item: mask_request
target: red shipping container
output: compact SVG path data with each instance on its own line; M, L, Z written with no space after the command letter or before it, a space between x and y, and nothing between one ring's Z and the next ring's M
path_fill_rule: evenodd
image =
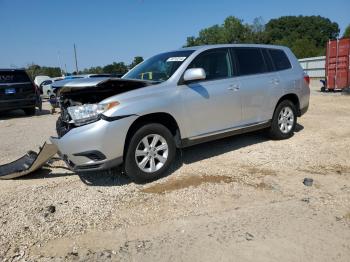
M330 90L349 88L350 86L350 38L344 38L337 40L331 40L327 43L326 62L326 77L327 89L332 89Z

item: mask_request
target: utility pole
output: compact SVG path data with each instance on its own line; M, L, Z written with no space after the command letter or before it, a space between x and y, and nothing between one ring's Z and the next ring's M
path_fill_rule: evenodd
M61 76L65 75L63 74L63 70L61 64L60 55L60 51L58 51L58 61L61 73Z
M80 74L78 73L79 71L78 70L77 55L76 49L76 45L74 43L74 48L75 60L76 74Z

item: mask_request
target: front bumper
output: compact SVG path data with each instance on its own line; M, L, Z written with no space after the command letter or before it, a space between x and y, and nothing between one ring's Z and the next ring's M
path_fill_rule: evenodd
M298 116L301 116L305 114L308 110L309 106L309 104L307 104L304 108L300 109L300 115Z
M124 144L128 130L132 123L136 120L137 116L133 115L113 121L107 121L102 119L93 123L72 129L61 138L50 137L52 143L56 145L58 149L58 153L68 166L72 170L76 172L105 170L122 164L123 158ZM95 152L93 157L86 152L88 152ZM96 155L100 155L103 157L96 157Z

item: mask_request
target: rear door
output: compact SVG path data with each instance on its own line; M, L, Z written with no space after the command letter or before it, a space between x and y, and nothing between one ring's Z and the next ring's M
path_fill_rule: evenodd
M223 132L227 129L234 127L240 124L241 120L241 104L239 88L239 83L237 79L233 77L233 73L230 53L228 48L217 48L202 52L192 61L188 68L203 68L206 73L206 79L179 86L185 109L188 133L190 137L194 137L204 135L208 135L215 132Z
M0 70L0 100L5 100L26 99L32 97L35 93L34 87L31 81L25 71L15 70Z
M271 119L271 107L276 105L271 105L271 96L276 96L274 95L280 84L280 80L277 73L274 70L271 60L267 60L264 55L266 51L261 48L251 47L234 47L232 50L235 63L236 63L237 71L241 85L240 89L242 102L242 120L243 124L254 124L266 121Z

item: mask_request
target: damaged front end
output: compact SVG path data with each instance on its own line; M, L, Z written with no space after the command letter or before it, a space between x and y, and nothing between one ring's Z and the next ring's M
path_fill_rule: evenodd
M80 165L69 160L65 154L60 152L60 147L68 146L70 149L61 151L68 151L77 150L81 145L88 146L90 141L94 140L94 146L104 148L101 141L106 137L110 139L114 138L114 134L107 132L107 124L102 121L97 123L98 120L105 117L101 112L107 109L104 105L98 104L103 100L112 96L140 88L155 84L156 82L115 78L103 78L90 78L56 82L55 90L61 112L56 124L57 138L51 138L52 144L44 144L40 149L39 154L31 151L17 160L7 164L0 166L0 179L10 179L26 175L40 168L52 157L57 153L68 165L72 170L77 171L87 169L95 169L96 170L110 168L121 162L121 158L105 159L96 159L96 155L102 155L99 151L89 152L75 152L70 155L73 160L88 159L89 161ZM91 134L88 124L94 122L103 132L96 131L92 139L87 138L86 133ZM77 117L81 112L81 110L94 111L95 113L88 114L88 118L80 119ZM72 137L66 138L68 132L78 127L83 127L77 132L73 132ZM125 122L121 121L116 121L115 125L119 125L125 129L129 125ZM62 138L66 140L62 146ZM120 140L125 139L120 135ZM119 102L113 102L108 105Z
M57 83L61 85L56 87L57 97L59 97L59 104L61 112L56 124L56 130L59 137L63 136L73 128L96 121L104 116L98 112L102 112L112 105L105 105L107 108L103 108L104 105L99 105L98 103L107 98L115 95L151 85L156 83L150 81L132 80L116 78L96 78L92 79L85 79L70 81L63 84L59 82ZM75 113L79 114L79 110L85 110L92 112L94 110L97 114L82 120L73 119L73 114ZM99 107L101 108L92 108L94 107Z

